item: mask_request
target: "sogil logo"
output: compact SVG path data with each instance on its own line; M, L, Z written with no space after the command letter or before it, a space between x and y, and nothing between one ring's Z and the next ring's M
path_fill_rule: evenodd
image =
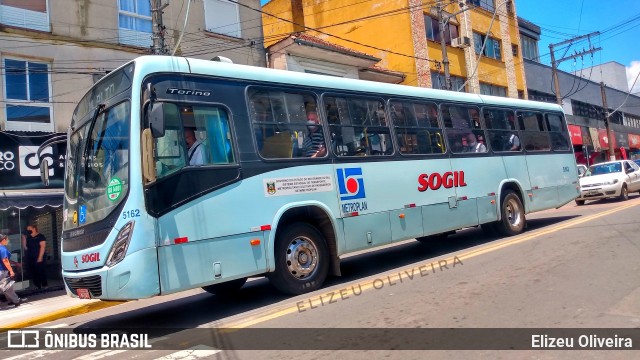
M53 150L51 146L47 147L43 150L39 160L37 157L38 146L19 146L20 171L20 175L25 177L30 176L40 176L40 162L45 159L46 159L49 165L49 176L54 176L53 161Z
M340 196L340 201L345 201L357 199L361 199L366 197L365 192L364 181L361 168L346 168L342 169L337 169L337 178Z

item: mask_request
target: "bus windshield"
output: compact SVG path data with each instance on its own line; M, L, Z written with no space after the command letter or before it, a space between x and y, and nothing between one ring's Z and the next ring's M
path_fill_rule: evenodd
M87 122L70 135L67 163L67 169L65 177L64 222L65 229L75 228L93 223L102 219L112 211L124 198L129 186L129 136L130 106L129 102L125 101L103 111L92 121Z

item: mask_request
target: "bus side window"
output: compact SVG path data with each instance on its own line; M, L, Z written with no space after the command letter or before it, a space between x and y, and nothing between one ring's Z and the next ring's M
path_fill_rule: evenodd
M520 140L523 148L527 151L550 151L551 149L550 141L548 132L545 130L544 126L543 117L541 113L529 111L518 111L517 114L521 131L520 132L521 136Z
M171 103L166 103L164 107L165 111L165 132L164 136L155 139L155 144L156 176L159 178L169 175L177 171L185 166L186 160L184 138L182 125L182 121L178 105Z
M345 97L325 96L323 101L328 109L337 109L338 118L332 118L330 124L331 146L336 156L356 156L389 155L393 154L393 144L383 101L375 99Z
M476 106L454 105L445 104L441 106L444 122L447 141L453 153L473 152L474 153L485 153L488 147L485 142L485 138L479 114L479 110Z
M485 109L483 111L483 117L486 128L488 142L494 152L503 152L520 151L520 137L517 130L517 125L515 121L515 115L511 110L493 109Z
M570 144L568 131L563 119L562 115L558 114L546 114L546 126L549 132L551 140L552 150L557 151L565 151L570 149Z
M312 94L291 92L274 89L250 89L249 94L249 107L258 153L265 159L286 159L308 157L326 157L326 143L324 137L324 126L319 116L316 97Z
M392 101L390 106L396 138L401 154L441 154L446 151L445 144L442 133L438 123L438 109L436 104L432 103L416 103Z

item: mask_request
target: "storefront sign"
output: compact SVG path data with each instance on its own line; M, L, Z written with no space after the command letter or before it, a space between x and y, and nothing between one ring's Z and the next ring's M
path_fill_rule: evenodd
M627 148L629 147L628 140L628 134L624 133L617 133L615 134L616 142L616 146L619 147Z
M629 147L632 149L640 149L640 135L632 134L628 134L628 139Z
M581 127L576 125L568 125L568 128L570 133L571 141L573 145L583 145L583 143Z
M47 140L61 134L51 133L18 133L0 132L0 190L20 190L45 188L40 179L40 162L45 159L49 165L50 188L63 188L65 163L66 143L60 143L49 146L43 150L39 159L35 156L39 146Z
M609 147L609 142L610 140L613 144L614 149L615 148L617 147L616 142L615 132L611 129L612 137L611 139L608 138L606 129L598 129L598 136L600 144L602 151L607 151Z

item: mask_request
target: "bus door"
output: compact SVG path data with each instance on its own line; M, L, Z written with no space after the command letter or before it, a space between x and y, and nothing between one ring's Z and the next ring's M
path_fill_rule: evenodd
M527 209L528 212L541 210L556 207L558 202L558 187L557 180L562 178L562 167L554 156L550 154L551 148L551 144L549 133L546 129L543 119L543 114L539 112L529 111L517 111L518 124L520 129L520 139L521 145L526 153L526 161L530 184L530 188L525 196L529 203Z
M447 218L442 220L441 224L446 224L445 230L457 229L478 224L478 214L477 199L482 193L483 184L478 178L484 174L482 163L486 160L482 156L486 151L486 147L479 118L479 109L474 106L444 104L440 107L445 130L445 135L449 148L450 171L436 176L441 178L441 187L447 191L448 209L443 213L447 214ZM433 182L430 175L429 187L438 187L437 179Z

